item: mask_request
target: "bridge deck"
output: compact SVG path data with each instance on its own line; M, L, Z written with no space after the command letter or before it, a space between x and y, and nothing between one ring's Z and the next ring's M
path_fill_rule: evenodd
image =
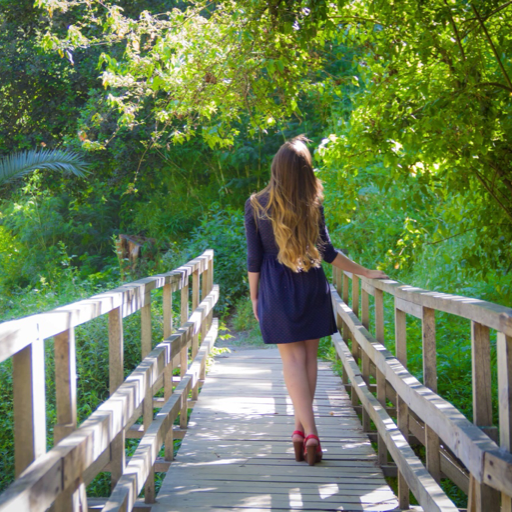
M320 363L318 386L315 403L318 425L324 451L324 461L314 467L295 462L290 435L293 430L293 408L285 390L278 350L241 351L217 357L215 364L209 373L191 417L188 430L175 461L171 466L160 490L153 512L197 510L316 510L384 511L396 510L398 503L376 463L376 455L353 409L339 377L333 374L328 363Z

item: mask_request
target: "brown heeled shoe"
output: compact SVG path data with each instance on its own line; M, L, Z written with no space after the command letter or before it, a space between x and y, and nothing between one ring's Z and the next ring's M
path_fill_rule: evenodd
M303 453L304 441L305 436L304 432L297 430L295 430L292 434L292 439L294 435L297 435L302 437L302 441L295 441L293 442L295 455L295 459L298 463L304 460L304 451Z
M304 457L310 466L312 466L316 463L321 462L322 458L322 451L320 441L318 436L312 434L305 437L304 442ZM315 439L318 441L318 445L313 445L307 446L306 444L309 439Z

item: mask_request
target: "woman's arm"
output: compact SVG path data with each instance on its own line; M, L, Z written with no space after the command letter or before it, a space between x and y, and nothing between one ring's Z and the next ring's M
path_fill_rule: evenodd
M253 307L253 311L256 319L259 321L258 312L257 314L258 298L259 282L260 276L260 272L248 272L248 276L250 291L250 295Z
M377 279L389 278L384 272L378 270L371 270L364 267L354 262L340 252L338 250L335 259L330 263L340 269L349 272L368 278Z

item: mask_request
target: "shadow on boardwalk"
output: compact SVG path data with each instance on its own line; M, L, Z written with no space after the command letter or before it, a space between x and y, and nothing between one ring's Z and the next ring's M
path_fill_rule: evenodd
M208 375L199 400L192 414L189 428L175 461L171 466L159 493L154 512L194 510L324 510L381 511L396 510L398 503L376 462L376 456L338 376L333 375L329 363L320 362L315 408L325 459L314 467L295 462L290 435L293 430L293 409L285 388L277 349L248 349L233 347L236 351L218 356Z

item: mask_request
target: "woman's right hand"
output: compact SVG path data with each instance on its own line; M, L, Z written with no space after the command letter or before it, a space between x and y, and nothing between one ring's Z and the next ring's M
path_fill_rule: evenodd
M389 278L383 271L377 270L370 270L368 268L364 276L365 277L372 279L385 279Z
M253 308L253 312L256 319L259 323L258 310L258 299L251 299Z

